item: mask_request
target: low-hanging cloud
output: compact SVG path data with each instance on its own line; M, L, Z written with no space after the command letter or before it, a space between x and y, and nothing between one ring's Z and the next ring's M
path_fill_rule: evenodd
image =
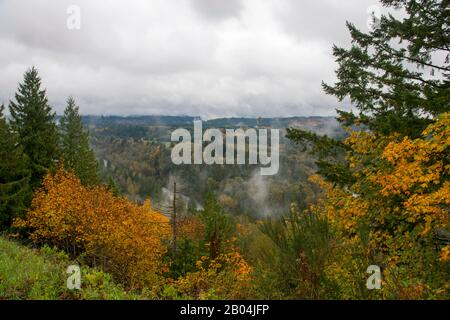
M376 4L375 0L324 1L270 0L129 0L92 1L88 0L0 0L0 103L6 103L12 98L25 70L34 65L39 69L51 103L60 114L63 110L67 96L74 95L84 114L182 114L199 115L205 118L224 116L265 116L332 115L337 104L336 100L323 94L320 81L333 82L336 67L331 51L332 43L348 45L348 33L345 27L345 20L353 21L365 28L368 6ZM68 5L78 5L81 10L81 30L69 30L66 26Z

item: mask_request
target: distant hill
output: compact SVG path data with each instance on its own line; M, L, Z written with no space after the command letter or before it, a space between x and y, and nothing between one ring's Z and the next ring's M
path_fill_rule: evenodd
M154 139L161 142L166 142L170 141L170 132L176 128L192 128L194 120L201 120L201 116L170 116L158 115L110 116L83 115L82 118L83 123L90 129L92 134L95 131L97 135L107 136L121 138L139 138ZM327 135L333 137L341 137L345 136L345 132L334 117L327 116L327 117L316 116L302 117L282 117L266 118L234 117L203 120L203 128L268 128L274 128L283 130L290 127L303 129L309 131L314 132L320 135ZM57 123L61 117L59 114L56 118Z
M313 116L309 117L293 117L259 118L237 117L212 119L203 121L203 128L234 128L238 127L245 128L251 128L266 127L284 129L291 127L300 128L322 134L326 134L330 136L342 136L344 132L334 117L324 117ZM122 132L125 130L135 132L134 137L140 136L145 137L147 136L146 132L148 127L164 127L169 128L180 127L189 128L193 125L193 121L201 119L200 117L190 116L158 116L154 115L146 116L94 116L88 115L83 117L83 121L88 127L107 128Z
M167 201L166 191L170 188L168 181L175 179L185 187L183 193L189 201L184 202L188 205L204 204L206 193L213 191L223 199L228 199L227 206L228 213L239 215L243 214L254 217L288 212L291 203L296 203L299 208L303 208L316 197L317 188L308 182L308 178L316 169L313 158L285 137L285 128L294 127L335 137L345 135L344 131L333 117L246 118L242 117L212 119L203 122L203 129L212 128L280 128L280 169L278 174L272 177L260 178L256 173L260 168L255 165L224 165L220 166L198 165L193 166L185 165L178 166L173 164L171 158L172 143L171 134L177 128L193 129L193 121L201 118L189 116L86 116L82 119L90 130L92 147L101 163L101 174L103 178L113 177L124 194L132 200L142 201L149 196L155 203Z
M195 119L199 119L199 117L185 116L158 116L154 115L144 116L97 116L87 115L83 117L83 122L87 125L148 125L153 126L157 125L170 126L176 126L187 125L191 124Z

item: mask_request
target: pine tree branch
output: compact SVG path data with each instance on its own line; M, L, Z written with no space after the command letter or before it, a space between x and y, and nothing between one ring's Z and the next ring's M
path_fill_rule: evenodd
M405 59L406 59L412 62L441 70L443 71L450 72L450 68L442 67L437 65L431 64L426 62L412 57L406 56L396 52L394 52L383 46L381 44L377 43L377 48L385 52L398 58Z

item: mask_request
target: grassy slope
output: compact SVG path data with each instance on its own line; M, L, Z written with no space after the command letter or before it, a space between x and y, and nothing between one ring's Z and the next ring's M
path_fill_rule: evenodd
M48 248L44 248L40 250L32 249L8 240L0 236L0 300L3 299L134 299L139 297L137 296L125 293L121 287L113 283L110 275L93 269L82 267L82 290L67 290L66 285L67 277L66 270L69 265L74 264L64 254Z

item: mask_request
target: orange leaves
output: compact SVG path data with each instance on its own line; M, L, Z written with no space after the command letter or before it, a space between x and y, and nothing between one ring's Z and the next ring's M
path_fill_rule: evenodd
M387 173L382 173L376 176L371 179L383 187L382 194L386 196L390 194L398 194L403 193L408 195L415 191L413 188L427 188L433 184L438 184L445 168L442 160L435 160L430 163L435 157L436 149L432 140L425 140L421 139L411 140L405 137L401 142L392 142L384 149L383 158L387 160L394 169Z
M248 298L245 291L250 288L251 282L251 274L252 270L250 266L236 249L229 252L221 254L215 259L211 260L204 256L195 263L199 271L189 273L184 277L180 278L173 283L173 287L181 298L186 299L215 299L219 298L232 299L239 299Z
M369 208L369 204L365 199L358 196L357 194L345 191L340 188L329 183L317 176L313 176L309 179L320 186L324 191L324 196L317 206L310 206L310 210L311 210L317 213L321 212L325 214L327 218L344 232L347 234L356 234L359 220L366 215Z
M344 291L351 292L349 298L365 279L358 279L358 274L363 274L369 264L383 265L383 284L379 293L382 297L413 299L427 297L439 297L448 298L448 263L450 259L450 246L436 240L436 230L450 230L449 216L450 200L450 113L445 113L438 117L423 133L421 137L414 139L407 137L400 139L398 135L384 136L364 131L352 132L345 142L349 149L346 159L349 166L348 174L352 176L351 184L342 185L329 183L315 176L310 178L323 189L323 196L316 205L310 206L310 210L326 216L339 235L339 242L336 247L336 260L327 267L327 273L338 280Z
M405 160L410 158L414 156L418 150L418 148L408 137L404 137L401 143L394 142L390 142L384 150L383 153L383 157L391 163L394 163L400 160Z
M448 245L443 248L442 249L440 253L440 259L442 262L446 262L450 261L450 245Z
M180 237L185 237L191 239L196 239L200 237L203 233L204 227L200 220L199 221L198 217L191 215L193 216L182 216L178 218L177 225L177 235Z
M390 142L383 152L383 158L387 160L391 167L379 171L371 180L382 187L381 193L385 198L394 195L401 195L406 196L403 206L408 212L407 220L412 223L423 221L422 230L422 235L427 235L434 226L445 226L448 222L448 213L446 209L450 204L450 183L444 176L449 173L449 166L444 164L448 159L450 136L450 114L446 113L440 116L438 120L427 128L423 133L423 137L413 140L405 138L400 142Z
M233 273L237 277L242 280L248 280L250 276L252 269L239 252L235 248L229 252L220 255L215 259L211 260L205 259L207 257L202 257L202 259L196 263L200 270L220 270L224 268ZM205 264L207 264L207 268L203 268Z
M399 139L397 135L386 137L363 131L352 132L346 142L350 148L347 157L355 183L345 188L322 181L316 177L312 178L324 189L324 197L312 210L323 212L347 239L347 243L351 243L351 239L359 238L359 225L367 226L368 232L369 247L382 252L387 265L394 264L399 260L412 262L411 256L417 254L415 245L426 239L432 241L430 236L434 227L449 229L450 185L449 177L450 171L449 157L450 151L450 113L444 113L422 133L422 137L414 139L407 137ZM450 249L444 248L440 253L440 261L448 261ZM422 248L436 258L436 250L431 246Z
M345 141L346 144L352 147L352 149L355 153L359 155L370 154L377 145L377 137L373 133L365 131L351 131L349 137Z
M425 223L422 233L424 235L428 234L431 230L433 226L436 227L438 226L443 227L448 224L448 212L445 208L450 207L450 182L446 181L442 187L433 192L421 194L414 194L410 197L404 203L405 208L411 213L409 219L412 222L418 221L423 216Z
M448 164L444 166L444 162L449 153L450 141L450 113L444 113L439 117L437 121L428 127L423 133L421 138L413 140L406 137L400 142L390 142L383 152L383 157L392 165L394 169L390 174L380 176L380 184L384 186L390 183L399 184L401 179L408 182L402 182L401 192L408 192L414 187L418 187L426 188L434 184L439 184L444 173L450 173L450 168ZM382 178L386 179L385 183Z
M36 193L31 208L25 220L17 220L15 225L19 227L28 227L31 231L30 237L33 241L52 244L64 249L75 256L84 253L90 263L101 266L131 287L139 287L154 283L162 268L161 259L166 249L162 242L170 235L170 226L167 218L151 209L149 203L140 206L132 203L124 198L114 197L111 192L102 187L89 188L82 186L74 174L60 169L53 175L47 175L44 180L42 189Z

